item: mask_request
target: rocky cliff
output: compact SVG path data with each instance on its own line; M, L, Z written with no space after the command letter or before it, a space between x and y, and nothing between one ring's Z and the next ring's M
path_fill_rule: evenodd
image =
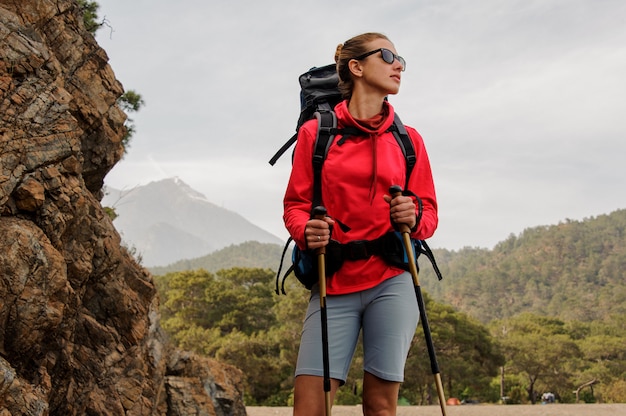
M100 204L104 176L122 156L125 114L115 104L123 89L107 62L107 55L83 27L81 11L73 0L0 0L0 415L244 415L240 372L234 368L169 347L159 325L158 300L152 277L120 246L120 238Z

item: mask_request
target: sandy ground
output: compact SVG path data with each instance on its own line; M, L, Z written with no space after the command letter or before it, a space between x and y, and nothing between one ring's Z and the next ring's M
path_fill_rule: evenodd
M626 404L554 404L544 405L538 404L536 405L473 405L447 406L447 416L577 416L626 416ZM442 412L439 406L404 406L398 408L397 416L440 416ZM292 416L292 407L247 407L247 416ZM332 416L362 416L362 410L360 406L333 406Z

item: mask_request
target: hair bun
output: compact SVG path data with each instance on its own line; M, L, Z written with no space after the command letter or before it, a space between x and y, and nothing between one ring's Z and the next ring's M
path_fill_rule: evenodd
M334 59L335 57L336 64L339 60L340 54L342 50L343 46L343 44L339 44L336 48Z

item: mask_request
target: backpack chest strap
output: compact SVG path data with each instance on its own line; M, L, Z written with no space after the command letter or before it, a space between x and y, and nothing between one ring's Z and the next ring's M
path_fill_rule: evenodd
M330 255L339 257L343 261L347 260L354 261L367 259L374 255L381 255L382 253L380 241L382 237L374 240L357 240L342 244L340 243L330 244L327 251L331 251Z

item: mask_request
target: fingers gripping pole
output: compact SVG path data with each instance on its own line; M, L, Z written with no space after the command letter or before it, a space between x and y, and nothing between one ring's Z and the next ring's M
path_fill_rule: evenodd
M400 223L395 224L402 235L403 243L407 256L409 270L412 276L415 286L419 288L419 275L414 254L412 247L410 235L410 229L408 224ZM402 196L402 191L401 187L397 185L394 185L390 187L389 191L392 197Z
M326 416L331 416L331 404L330 395L331 385L330 381L329 358L328 330L327 319L326 296L325 249L325 247L321 247L317 249L318 272L318 280L320 299L320 310L322 334L323 360L323 372L324 374L323 383L325 402L325 408ZM313 216L314 218L323 220L327 213L326 209L322 206L318 206L313 209Z
M409 265L409 270L412 276L423 330L428 353L431 365L431 369L434 376L436 386L440 405L443 416L447 416L445 394L442 383L438 364L425 308L425 303L423 298L419 281L419 276L410 235L410 227L406 224L396 224L402 235L403 243ZM396 197L402 195L402 188L397 185L392 185L389 190L391 197Z

